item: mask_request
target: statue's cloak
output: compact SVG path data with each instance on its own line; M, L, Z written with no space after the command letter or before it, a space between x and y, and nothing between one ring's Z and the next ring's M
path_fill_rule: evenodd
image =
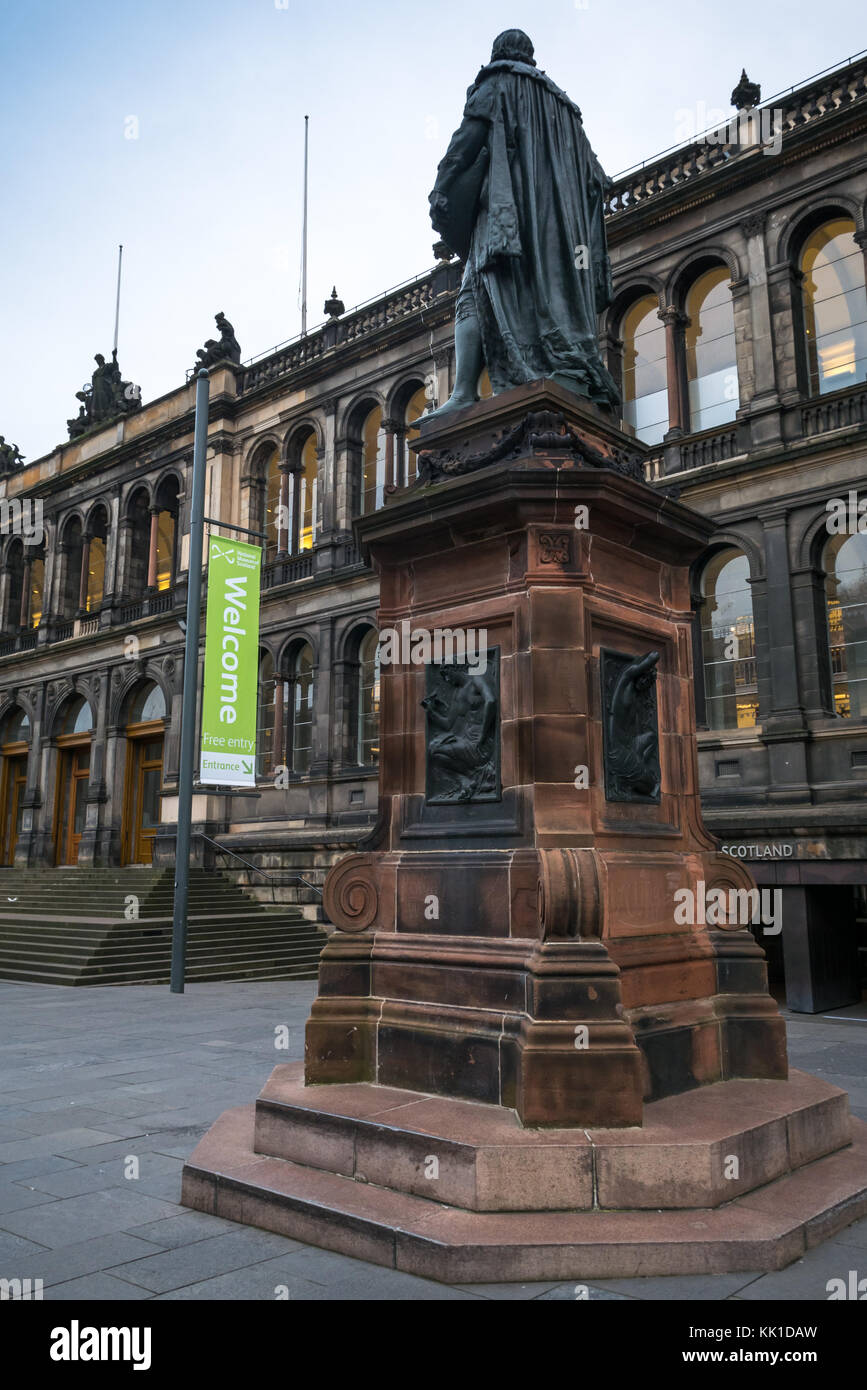
M503 60L485 66L468 92L463 121L440 165L431 199L431 222L449 247L467 262L465 285L473 292L482 338L483 353L495 394L527 381L557 375L585 396L616 408L620 394L598 355L597 314L611 302L612 289L605 237L603 199L608 181L586 138L579 109L544 73L522 62ZM480 121L488 127L485 143L479 148Z

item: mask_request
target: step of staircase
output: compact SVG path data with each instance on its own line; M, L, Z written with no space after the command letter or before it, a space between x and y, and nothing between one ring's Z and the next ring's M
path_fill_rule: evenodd
M77 869L0 870L0 979L73 986L167 982L170 972L174 877L173 869ZM186 978L190 980L223 980L317 978L319 956L327 935L296 905L259 902L221 874L192 869L189 887ZM128 896L137 898L138 917L131 921L125 916Z

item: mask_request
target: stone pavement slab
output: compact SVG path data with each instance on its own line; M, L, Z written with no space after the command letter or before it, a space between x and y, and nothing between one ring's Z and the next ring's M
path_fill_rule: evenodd
M846 1278L850 1268L867 1277L867 1219L846 1229L796 1263L777 1273L553 1283L446 1286L179 1207L180 1169L201 1136L226 1108L254 1100L275 1065L303 1055L304 1025L317 988L314 981L195 984L176 997L164 986L111 987L81 991L0 981L0 1204L13 1203L0 1217L0 1277L43 1277L46 1297L91 1300L227 1300L350 1301L354 1300L653 1301L824 1300L829 1278ZM852 1090L852 1110L867 1117L867 1009L825 1016L786 1015L793 1065ZM125 1179L123 1162L131 1154L140 1159L139 1179ZM289 1049L275 1050L275 1027L289 1027Z

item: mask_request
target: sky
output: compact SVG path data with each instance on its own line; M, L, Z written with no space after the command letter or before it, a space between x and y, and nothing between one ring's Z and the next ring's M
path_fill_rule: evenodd
M308 328L320 323L333 284L348 308L427 270L434 263L427 197L471 82L502 28L523 27L535 43L537 63L580 105L591 144L611 176L677 143L730 111L729 97L744 65L766 99L867 47L862 0L837 0L819 24L814 0L760 5L753 0L486 0L135 0L0 0L0 51L4 56L0 132L3 211L0 221L0 432L33 461L67 439L66 420L77 413L76 391L90 378L96 351L109 356L113 341L118 243L124 244L118 356L124 378L139 384L145 402L180 386L221 309L232 322L246 361L299 333L304 115L310 118Z

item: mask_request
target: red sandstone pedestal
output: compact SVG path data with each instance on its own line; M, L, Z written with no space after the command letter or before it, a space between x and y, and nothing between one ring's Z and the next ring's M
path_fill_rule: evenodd
M787 1079L784 1024L768 991L764 954L745 926L675 911L685 889L699 905L717 889L748 895L754 883L745 868L722 855L701 819L696 759L689 568L710 534L704 519L641 481L641 448L568 391L542 381L421 426L420 481L357 526L381 578L380 628L402 634L483 631L488 674L472 691L476 711L437 744L429 671L406 654L381 670L381 818L364 851L342 860L327 879L324 904L337 930L321 955L320 990L307 1025L305 1071L278 1067L252 1114L230 1111L201 1143L184 1171L185 1203L441 1279L505 1279L778 1267L865 1209L865 1157L853 1149L846 1096L808 1077ZM643 724L622 710L616 677L645 659L656 675L639 686ZM481 724L487 719L487 759L477 766L467 745Z

